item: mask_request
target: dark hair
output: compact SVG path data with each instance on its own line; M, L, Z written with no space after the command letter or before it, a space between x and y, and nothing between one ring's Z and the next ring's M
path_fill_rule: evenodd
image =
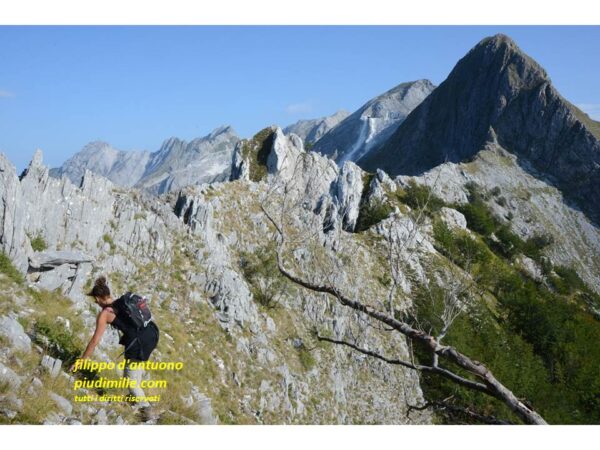
M99 276L95 281L94 286L91 291L86 295L96 297L105 298L110 296L110 290L107 284L107 280L105 276Z

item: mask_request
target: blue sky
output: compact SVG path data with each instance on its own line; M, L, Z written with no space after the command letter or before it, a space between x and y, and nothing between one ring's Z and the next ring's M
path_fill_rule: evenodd
M483 37L500 32L508 34L528 53L545 67L557 88L567 98L600 120L600 58L600 27L491 26L479 27L347 27L4 27L0 28L0 149L21 170L26 166L36 148L42 148L47 165L57 166L92 140L103 140L122 150L140 149L157 150L165 138L176 136L186 140L205 135L218 126L230 123L243 138L270 124L287 125L299 119L329 115L339 109L355 110L368 100L402 82L426 77L438 85L463 55Z

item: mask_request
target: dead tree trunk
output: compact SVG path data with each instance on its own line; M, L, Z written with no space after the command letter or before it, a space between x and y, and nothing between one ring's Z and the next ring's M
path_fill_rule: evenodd
M423 331L416 329L407 323L399 320L388 314L367 305L359 301L346 297L342 292L332 285L315 283L302 278L286 268L282 256L286 243L284 233L276 222L263 206L262 210L279 235L279 243L276 256L278 268L282 275L295 284L314 292L329 294L343 305L361 313L381 323L402 334L427 350L435 357L431 366L417 365L407 362L394 360L394 363L416 370L435 373L470 389L476 390L495 398L507 405L524 423L531 424L547 424L543 417L526 405L515 396L513 392L496 379L490 370L484 365L466 356L450 345L443 345L431 335ZM470 380L438 365L438 358L451 363L463 369L475 377L477 381ZM369 351L361 352L389 362L393 361ZM342 344L348 345L359 351L362 350L348 343L340 342Z

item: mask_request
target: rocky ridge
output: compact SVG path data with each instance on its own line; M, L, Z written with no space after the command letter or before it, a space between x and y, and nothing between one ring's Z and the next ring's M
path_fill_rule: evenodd
M161 418L179 423L357 423L397 423L430 421L428 413L406 414L406 405L419 402L422 396L416 374L351 354L346 349L314 346L312 328L340 337L350 333L375 346L389 346L402 354L408 352L404 340L375 333L353 313L330 300L286 285L274 309L260 304L260 286L270 282L268 276L252 277L240 262L248 252L268 247L272 231L257 203L273 184L291 178L289 161L298 156L306 157L310 165L299 169L310 180L309 166L330 171L330 176L308 194L315 207L322 206L317 220L332 219L332 209L352 209L359 195L355 182L360 170L349 162L341 172L329 159L303 151L301 139L296 136L286 137L281 129L271 130L267 178L257 182L248 179L187 188L180 193L159 198L113 185L110 181L86 170L79 188L66 179L53 179L38 152L20 180L13 166L1 155L0 179L5 209L0 217L2 249L26 278L25 285L14 284L2 274L1 281L13 294L2 303L2 333L11 343L1 356L3 379L19 380L19 400L36 390L47 396L45 423L136 423L128 411L109 404L99 407L72 402L68 375L60 370L60 358L39 325L43 318L54 314L52 296L69 298L70 306L62 305L57 323L73 331L72 338L83 343L93 331L95 308L83 294L96 274L107 273L115 293L130 288L149 294L153 311L164 335L155 355L156 359L182 358L191 370L176 382L173 395ZM110 331L95 355L97 359L117 357L117 335ZM32 420L27 406L6 406L6 420ZM354 276L346 282L360 290L379 289L371 279ZM365 251L360 254L364 267L377 267L376 257ZM14 320L25 323L24 331L36 345L27 350L23 331L14 325ZM36 237L48 244L44 250L33 250L31 243ZM352 229L351 218L344 227Z
M283 130L285 134L290 134L292 133L298 136L307 144L313 144L329 131L350 115L350 113L344 110L340 110L332 115L316 119L304 120L300 120L297 122L284 128Z
M315 143L313 150L317 152L331 157L339 162L350 161L357 161L387 139L410 113L417 106L436 88L429 80L418 80L418 81L403 83L369 101L356 111L347 117Z

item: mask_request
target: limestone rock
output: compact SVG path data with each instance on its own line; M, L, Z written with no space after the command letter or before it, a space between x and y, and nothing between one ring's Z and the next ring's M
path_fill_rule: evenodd
M52 392L50 392L49 395L50 397L62 411L67 416L71 414L73 410L73 407L69 401L65 398L59 395Z
M17 374L11 369L0 362L0 382L4 383L8 383L9 386L13 389L19 388L22 382L21 377Z
M12 347L18 351L29 352L31 351L31 340L24 330L22 326L14 317L8 316L0 316L0 334L8 339Z
M442 207L440 213L441 211L441 218L449 228L454 229L460 229L464 230L467 229L467 224L466 219L463 214L456 210L451 208L446 207Z
M436 87L428 80L419 80L413 82L403 83L369 101L355 112L347 117L315 143L313 150L319 153L329 156L339 162L350 161L355 162L375 148L390 136L414 108L419 105Z
M29 266L33 269L52 269L59 266L67 264L72 265L76 265L88 262L92 262L92 258L80 252L74 251L60 251L53 250L49 251L35 252L29 257Z
M54 358L48 355L43 355L40 365L48 371L52 378L56 378L61 372L62 365L62 361L60 359Z
M355 164L351 162L345 162L341 169L335 184L334 193L338 206L338 210L341 217L344 229L350 231L354 230L358 217L361 199L364 187L363 182L364 172Z

